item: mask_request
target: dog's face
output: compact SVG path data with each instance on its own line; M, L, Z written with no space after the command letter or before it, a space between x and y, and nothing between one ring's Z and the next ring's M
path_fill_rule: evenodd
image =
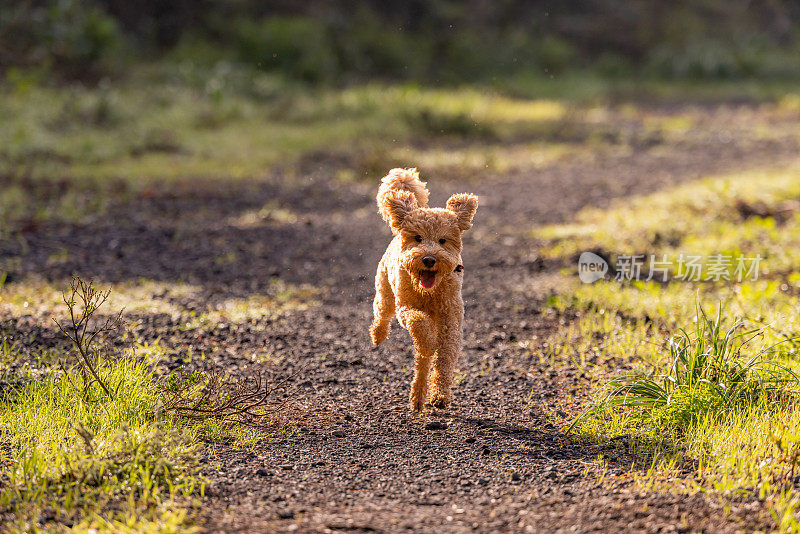
M469 194L454 195L447 201L447 208L419 208L412 195L400 195L390 202L391 224L393 231L401 237L401 267L409 273L417 289L424 292L430 292L436 289L441 277L455 270L461 258L463 232L471 227L472 219L477 208L477 197Z

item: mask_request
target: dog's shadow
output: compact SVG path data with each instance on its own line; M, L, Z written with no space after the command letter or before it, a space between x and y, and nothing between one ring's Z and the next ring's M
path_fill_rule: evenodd
M454 410L446 414L449 420L462 424L468 437L484 447L484 454L512 457L556 461L588 461L596 459L599 455L628 464L628 468L647 469L654 454L658 451L662 454L677 453L674 445L665 441L651 441L629 435L610 437L597 436L589 437L565 431L558 426L545 421L543 413L533 419L530 425L504 422L493 417L466 415ZM442 415L446 412L432 412L436 415Z

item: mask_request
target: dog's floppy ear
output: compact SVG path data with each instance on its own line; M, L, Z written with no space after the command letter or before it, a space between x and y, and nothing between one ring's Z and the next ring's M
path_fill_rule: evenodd
M472 220L478 206L478 199L476 195L466 193L452 195L448 200L446 204L447 209L455 213L457 217L459 230L463 231L468 230L472 225Z
M384 204L385 212L388 216L388 221L390 226L394 232L399 232L404 222L410 213L419 208L415 197L413 193L406 191L399 191L384 200Z

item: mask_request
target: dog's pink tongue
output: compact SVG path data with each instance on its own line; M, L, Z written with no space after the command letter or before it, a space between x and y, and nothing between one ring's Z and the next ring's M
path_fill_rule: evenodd
M435 275L436 277L435 271L430 271L424 270L426 271L421 271L420 276L420 283L424 288L429 289L433 287L435 283Z

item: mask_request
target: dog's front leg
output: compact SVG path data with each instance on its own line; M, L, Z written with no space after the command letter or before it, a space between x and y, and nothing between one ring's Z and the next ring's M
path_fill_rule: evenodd
M431 377L431 403L435 408L444 409L451 405L453 397L452 390L457 362L461 351L462 341L463 304L459 296L455 306L443 318L439 331L438 342L438 347Z
M409 331L413 339L416 351L415 358L415 371L410 396L410 406L413 411L421 411L426 400L427 394L428 375L432 357L437 347L437 332L434 321L430 315L420 310L406 307L400 307L397 312L398 321Z
M378 345L382 343L388 335L391 323L391 319L395 312L395 297L390 284L387 271L382 259L377 271L375 283L376 291L373 304L374 317L370 329L371 338L374 345Z

